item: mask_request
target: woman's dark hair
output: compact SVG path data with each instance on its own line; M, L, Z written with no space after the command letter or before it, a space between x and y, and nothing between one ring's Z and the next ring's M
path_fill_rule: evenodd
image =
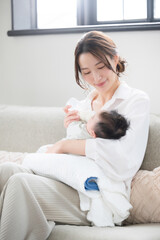
M123 136L125 136L126 132L130 125L130 123L124 116L120 114L116 111L109 111L111 112L106 111L102 111L99 116L99 120L100 120L95 126L94 133L95 131L96 137L108 139L119 139Z
M82 39L78 42L75 51L75 76L77 84L81 87L84 88L83 84L78 74L82 72L81 71L79 64L79 56L83 53L90 53L102 61L105 65L107 67L117 74L117 76L120 76L120 72L121 73L125 71L125 63L127 62L119 57L119 61L116 68L116 72L115 72L106 56L109 56L112 60L116 55L117 57L117 49L115 43L112 41L113 40L103 33L98 31L91 31L84 35Z

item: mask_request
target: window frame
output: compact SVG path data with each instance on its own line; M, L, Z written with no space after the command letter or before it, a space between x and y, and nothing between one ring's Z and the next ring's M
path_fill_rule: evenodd
M15 19L14 14L14 1L16 0L11 0L12 23L12 29L7 32L8 36L17 36L34 35L55 34L74 33L78 33L85 32L93 30L102 31L112 32L125 31L132 31L155 30L160 30L160 18L154 18L154 0L147 0L147 19L124 20L122 21L105 21L101 22L97 21L97 0L77 0L77 27L64 28L42 29L37 29L37 12L30 7L30 18L31 28L22 30L14 30L14 23ZM37 5L37 0L31 0L33 5L36 7Z

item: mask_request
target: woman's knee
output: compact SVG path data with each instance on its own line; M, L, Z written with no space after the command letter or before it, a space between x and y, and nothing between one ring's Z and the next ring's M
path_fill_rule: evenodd
M34 184L34 179L37 178L37 175L28 173L26 172L19 172L21 173L17 173L10 177L9 181L9 185L13 185L14 184L16 189L18 189L18 186L20 186L25 189L25 188L29 189L33 189L32 188Z
M28 191L29 187L28 180L31 174L27 173L17 173L13 175L12 175L8 181L7 184L7 190L10 194L10 192L14 193L14 195L20 196L21 194L21 196L26 192Z
M16 164L15 164L11 162L8 162L0 164L0 192L1 192L4 186L8 180L12 175L16 173Z
M10 178L14 175L23 172L21 173L26 172L30 172L30 171L24 168L20 165L15 163L9 162L5 162L7 163L0 164L0 192L1 192L4 186Z
M11 178L9 177L17 173L22 172L23 172L23 167L21 165L11 162L6 162L2 164L0 164L0 178L2 177ZM25 172L25 169L24 170Z
M16 164L12 162L7 162L0 164L0 171L12 170Z
M17 190L18 186L23 185L24 181L25 183L26 176L30 175L27 173L17 173L13 175L12 175L9 180L8 183L10 185L15 185Z

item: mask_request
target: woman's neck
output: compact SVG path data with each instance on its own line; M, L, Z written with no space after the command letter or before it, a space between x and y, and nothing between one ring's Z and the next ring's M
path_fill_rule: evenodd
M98 92L97 90L97 95L95 97L92 102L92 106L95 111L96 111L102 107L103 107L104 104L110 100L119 86L120 85L120 81L118 80L117 80L110 90L106 92Z
M100 92L98 93L98 97L101 102L103 105L110 100L113 96L115 92L119 86L120 85L120 81L118 80L117 80L114 85L113 85L111 89L109 89L109 91L104 92Z

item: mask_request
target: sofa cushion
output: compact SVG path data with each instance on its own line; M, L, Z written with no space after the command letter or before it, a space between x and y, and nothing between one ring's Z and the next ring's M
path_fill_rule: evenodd
M159 167L152 170L154 171L141 170L136 174L132 181L131 190L131 197L130 201L133 207L134 208L130 211L130 215L128 219L124 222L125 224L146 223L151 223L149 222L156 223L160 223L160 167Z
M138 224L140 225L135 225L119 227L120 226L112 227L101 227L103 228L95 227L82 226L64 225L56 225L52 232L48 239L49 240L73 240L71 239L78 240L159 240L160 232L160 224Z

